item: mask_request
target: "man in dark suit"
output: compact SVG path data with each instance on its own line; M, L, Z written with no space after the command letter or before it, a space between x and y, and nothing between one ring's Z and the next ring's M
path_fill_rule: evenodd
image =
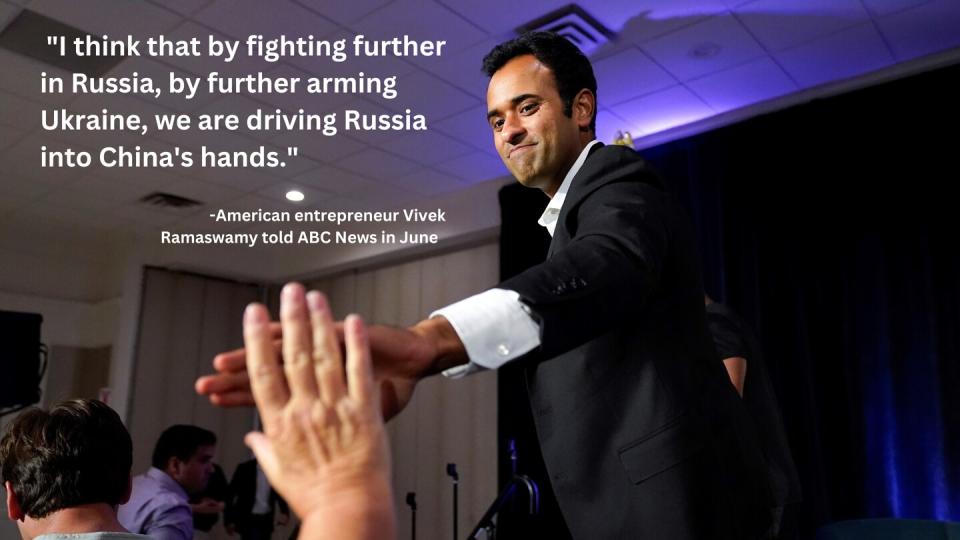
M368 330L378 374L383 380L385 416L405 407L419 378L441 372L454 377L520 360L525 365L528 391L545 462L570 536L577 539L724 539L759 538L769 522L769 491L763 475L763 461L743 406L715 358L706 329L699 264L691 226L658 179L632 149L595 142L596 82L588 59L562 36L535 32L497 46L484 60L484 69L491 78L487 93L488 119L499 155L520 184L542 190L551 200L540 221L553 236L548 260L485 292L442 309L408 329L373 326ZM235 397L243 359L230 352L215 362L225 373L198 382L198 389L222 404Z
M270 485L254 458L239 464L231 478L224 519L228 533L239 532L242 540L270 540L274 527L275 510L278 505L281 514L280 521L284 525L289 518L289 509L287 504Z

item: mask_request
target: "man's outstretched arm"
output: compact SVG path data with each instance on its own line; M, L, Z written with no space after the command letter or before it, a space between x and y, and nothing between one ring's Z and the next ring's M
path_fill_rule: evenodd
M416 383L423 378L467 362L468 358L463 345L450 323L443 317L432 317L407 328L376 325L367 328L377 379L380 384L383 415L388 419L400 412L410 400ZM219 353L213 362L216 373L200 377L195 384L196 391L202 395L207 395L213 404L223 406L250 406L254 404L250 388L245 348ZM280 323L274 323L268 328L275 350L280 351L282 334ZM335 330L342 346L344 337L342 323L336 323Z

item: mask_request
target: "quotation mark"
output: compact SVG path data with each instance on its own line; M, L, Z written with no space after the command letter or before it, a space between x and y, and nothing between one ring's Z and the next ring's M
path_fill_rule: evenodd
M66 41L64 36L47 35L46 37L47 45L57 47L60 49L60 56L66 56Z

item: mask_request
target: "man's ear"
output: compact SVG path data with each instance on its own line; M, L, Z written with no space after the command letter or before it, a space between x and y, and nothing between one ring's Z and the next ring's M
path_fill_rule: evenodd
M12 489L11 481L5 481L6 497L6 502L8 518L13 521L23 521L24 517L18 498Z
M179 475L180 467L182 463L176 456L171 456L168 460L166 464L165 470L170 476L175 477Z
M596 109L596 98L593 92L588 89L584 88L574 97L572 110L573 116L581 131L589 131L591 122L594 116Z

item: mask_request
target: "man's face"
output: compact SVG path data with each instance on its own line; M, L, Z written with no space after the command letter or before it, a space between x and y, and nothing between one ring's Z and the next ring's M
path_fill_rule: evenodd
M487 90L488 121L493 130L496 149L513 176L523 185L542 189L549 195L553 195L582 149L581 131L576 112L570 117L566 116L552 71L541 63L532 55L523 55L512 59L492 76Z
M215 452L215 445L205 445L199 447L189 460L185 462L173 457L173 472L172 477L190 494L198 493L205 488L214 470L213 459Z

